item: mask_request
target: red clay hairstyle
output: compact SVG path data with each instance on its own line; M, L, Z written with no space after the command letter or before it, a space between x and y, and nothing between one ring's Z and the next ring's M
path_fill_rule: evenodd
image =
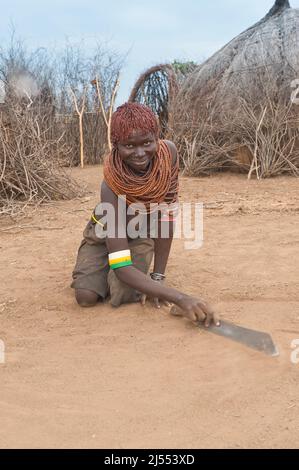
M113 113L111 121L111 141L114 147L118 144L118 142L127 140L133 130L140 130L146 133L151 132L158 138L159 134L159 126L157 118L150 108L142 104L131 102L127 102L122 105Z

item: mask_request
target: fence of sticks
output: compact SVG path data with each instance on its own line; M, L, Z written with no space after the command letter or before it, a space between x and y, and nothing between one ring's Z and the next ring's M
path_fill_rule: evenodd
M42 202L72 198L83 192L70 176L69 167L90 164L99 164L109 149L109 124L119 81L119 75L123 60L114 53L109 54L100 46L96 49L92 58L85 57L78 47L69 46L57 63L51 61L48 55L40 56L38 51L30 57L21 44L14 39L8 51L0 51L0 215L20 214L25 207L33 206Z

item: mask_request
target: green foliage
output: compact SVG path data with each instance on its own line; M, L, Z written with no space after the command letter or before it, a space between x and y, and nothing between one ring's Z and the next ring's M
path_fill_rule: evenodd
M177 74L182 74L180 75L186 76L194 71L198 64L197 64L193 61L189 61L183 62L176 60L174 60L172 64L171 64Z

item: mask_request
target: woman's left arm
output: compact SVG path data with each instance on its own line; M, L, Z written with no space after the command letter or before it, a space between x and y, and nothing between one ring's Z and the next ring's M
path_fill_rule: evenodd
M164 274L166 269L168 259L172 243L174 231L174 223L173 214L168 213L163 216L160 212L158 223L158 231L157 236L154 241L155 243L154 271L155 272ZM170 152L172 159L172 165L173 167L177 165L178 156L176 147L174 143L170 141L165 140Z
M152 279L160 282L164 282L164 277L172 243L175 229L175 219L172 214L163 214L159 213L157 234L154 240L154 262L153 275ZM178 156L176 147L172 141L165 141L170 151L172 158L172 164L173 166L177 165ZM155 307L160 308L160 301L157 297L153 299ZM141 303L145 305L146 296L142 294ZM164 304L170 305L168 301L163 301Z
M163 223L167 224L159 219L158 226L159 226L158 230L159 230L157 238L154 239L154 272L157 273L164 274L166 269L167 264L172 243L173 239L174 227L174 222L168 222L169 236L166 238L162 237L163 233Z

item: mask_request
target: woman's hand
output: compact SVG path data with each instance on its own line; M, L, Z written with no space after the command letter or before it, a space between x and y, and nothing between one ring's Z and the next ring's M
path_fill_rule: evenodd
M159 309L163 306L171 307L173 304L165 300L160 300L160 299L155 297L151 299L155 307ZM142 306L144 306L146 302L147 296L146 294L142 294L141 297L140 301ZM155 282L159 282L159 283L163 284L164 280L164 278L162 279L155 279ZM152 276L152 280L154 280L153 278Z
M182 315L188 317L191 321L198 322L196 321L203 322L206 327L208 327L213 324L220 327L220 322L218 314L214 310L208 303L200 299L196 298L186 295L182 295L182 297L176 302L176 306L172 307L171 311L170 313L174 315Z

